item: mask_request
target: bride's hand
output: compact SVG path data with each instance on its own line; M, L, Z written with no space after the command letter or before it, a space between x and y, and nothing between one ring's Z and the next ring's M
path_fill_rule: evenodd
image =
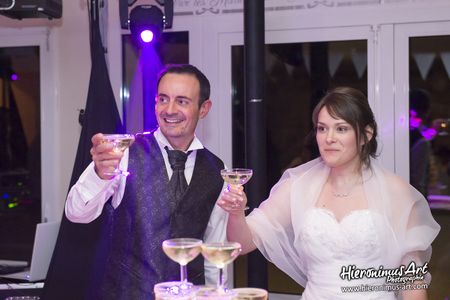
M247 203L247 199L246 195L243 190L243 186L228 185L222 192L218 201L218 205L227 212L231 214L241 214L247 209L246 205Z

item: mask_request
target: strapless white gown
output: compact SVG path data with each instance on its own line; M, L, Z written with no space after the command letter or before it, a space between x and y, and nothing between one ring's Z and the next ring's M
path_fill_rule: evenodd
M345 299L368 299L387 300L396 299L394 292L354 292L344 293L341 287L348 287L365 285L378 286L385 284L385 278L375 279L366 278L348 281L340 278L341 270L343 266L355 265L358 269L369 268L378 268L382 264L380 260L380 245L370 210L357 210L346 215L339 223L331 211L320 208L312 208L305 213L304 226L301 233L301 253L307 263L307 274L308 281L301 300L315 300L328 299L332 300Z

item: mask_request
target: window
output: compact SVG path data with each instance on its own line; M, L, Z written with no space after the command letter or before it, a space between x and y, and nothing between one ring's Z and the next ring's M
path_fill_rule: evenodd
M8 47L0 48L0 186L0 234L2 241L0 248L0 258L5 259L28 260L31 256L36 224L41 221L41 161L40 100L40 55L38 46L26 46L24 47Z

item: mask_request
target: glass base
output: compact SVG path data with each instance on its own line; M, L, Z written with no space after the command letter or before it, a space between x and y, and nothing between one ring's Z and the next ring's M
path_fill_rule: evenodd
M159 283L154 286L155 300L186 300L195 299L195 294L197 290L192 283L188 282L176 281L172 281L168 282L163 282Z
M268 298L268 293L266 290L258 288L236 288L232 291L236 293L235 300L267 300Z
M232 290L226 288L224 289L220 289L209 287L206 287L199 289L196 294L196 299L199 300L205 300L209 299L220 300L229 300L233 299L236 295L236 294L237 293Z

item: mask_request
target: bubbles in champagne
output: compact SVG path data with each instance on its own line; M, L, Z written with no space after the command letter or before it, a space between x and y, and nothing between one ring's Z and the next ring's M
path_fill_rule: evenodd
M130 134L105 134L103 137L103 142L107 142L112 144L113 146L113 151L116 152L122 152L126 150L127 148L131 146L135 139L134 135Z
M232 262L239 254L241 250L241 245L238 243L212 243L210 244L206 244L202 245L202 255L211 263L218 268L222 268L226 265Z
M186 265L196 257L200 254L202 241L197 239L185 238L180 238L176 239L165 240L162 245L163 250L167 256L173 260L181 265Z
M126 138L128 139L115 140L112 142L113 146L113 151L118 152L122 152L128 148L132 143L135 140L131 138Z
M253 173L251 169L245 169L236 168L232 169L225 169L221 170L221 175L225 182L232 185L243 185L248 182L251 177L252 177L252 173Z
M170 246L163 246L163 249L166 255L174 261L180 264L181 265L185 265L194 259L200 253L201 249L200 245L196 246L188 247L176 246L172 245Z

